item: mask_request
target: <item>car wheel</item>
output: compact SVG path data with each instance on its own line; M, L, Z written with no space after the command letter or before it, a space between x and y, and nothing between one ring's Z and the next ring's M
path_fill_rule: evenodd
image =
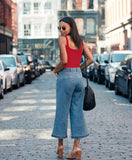
M115 93L116 95L120 95L120 92L118 88L118 81L119 80L115 79Z
M18 77L16 87L17 88L21 87L20 86L20 82Z
M101 83L100 78L98 75L97 80L98 84L100 84Z
M132 102L132 83L129 83L128 88L128 94L129 102Z
M108 87L108 82L105 78L105 87Z
M5 85L4 94L8 93L7 92L7 81L5 79Z
M3 84L1 84L1 90L0 99L3 99L4 97L4 95Z
M13 89L12 83L11 81L10 90L11 92Z
M32 79L30 76L27 81L29 85L30 83L31 85Z
M93 80L93 78L90 74L89 80L90 79L91 82Z
M94 74L93 75L93 81L96 82L97 80Z
M22 86L26 85L25 84L25 78L23 78Z
M113 88L113 86L111 82L109 80L108 85L108 87L111 91Z

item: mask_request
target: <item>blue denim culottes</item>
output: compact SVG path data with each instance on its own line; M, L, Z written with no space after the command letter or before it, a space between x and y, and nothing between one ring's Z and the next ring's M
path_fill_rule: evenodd
M76 139L82 138L88 136L88 133L84 118L83 111L83 104L85 89L83 88L85 88L83 84L81 71L80 68L64 68L63 70L59 72L57 79L56 86L56 113L55 118L53 131L52 136L60 139L67 138L67 134L68 118L68 114L70 114L71 136L71 138Z

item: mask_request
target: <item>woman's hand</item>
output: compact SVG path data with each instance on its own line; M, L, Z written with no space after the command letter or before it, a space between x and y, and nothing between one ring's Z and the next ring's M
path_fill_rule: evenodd
M57 78L58 74L55 70L54 68L53 72L56 76Z

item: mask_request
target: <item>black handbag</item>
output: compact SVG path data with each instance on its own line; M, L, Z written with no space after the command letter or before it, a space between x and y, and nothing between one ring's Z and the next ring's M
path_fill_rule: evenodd
M95 108L96 104L94 91L93 90L90 86L88 80L87 72L86 61L85 62L85 66L86 78L87 86L85 88L85 93L83 106L83 110L86 111L93 110L91 109Z

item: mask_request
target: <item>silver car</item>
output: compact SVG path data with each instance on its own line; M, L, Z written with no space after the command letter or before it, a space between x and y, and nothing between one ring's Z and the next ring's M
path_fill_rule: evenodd
M12 90L12 77L10 71L9 73L9 68L7 68L3 62L3 61L0 60L0 74L2 77L3 81L3 85L4 93L6 93L9 88L10 90L11 92Z
M105 68L105 86L109 88L109 89L113 89L114 88L115 78L115 74L117 70L117 68L120 63L128 54L132 54L132 51L127 51L123 50L125 51L115 51L111 52L111 54L109 56L108 62L107 60L105 61L107 64L107 66Z
M12 85L16 87L17 88L21 87L20 86L20 84L25 85L25 80L23 66L21 61L17 55L0 55L0 60L2 60L6 66L7 67L10 69L11 70L9 70L12 76Z

